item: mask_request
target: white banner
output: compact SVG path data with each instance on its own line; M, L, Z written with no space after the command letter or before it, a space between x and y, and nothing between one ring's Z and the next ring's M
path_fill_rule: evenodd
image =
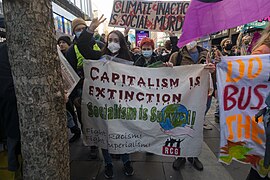
M178 156L196 156L200 155L203 138L203 124L209 84L209 71L204 69L204 65L198 65L178 67L147 68L132 66L110 61L94 61L88 60L84 62L84 69L85 77L83 89L82 108L82 113L84 129L84 141L85 145L96 145L102 148L107 149L112 153L122 154L123 153L130 153L138 151L145 151L154 153L159 155Z
M270 55L261 55L259 56L247 56L227 57L223 57L222 61L217 66L218 98L219 99L220 113L221 140L220 147L220 161L229 164L234 160L251 165L264 177L270 171L270 167L267 169L263 167L265 148L265 132L261 116L258 124L255 120L255 114L261 109L265 107L265 100L270 90L269 87L270 83L269 82L270 78L269 74L270 66Z

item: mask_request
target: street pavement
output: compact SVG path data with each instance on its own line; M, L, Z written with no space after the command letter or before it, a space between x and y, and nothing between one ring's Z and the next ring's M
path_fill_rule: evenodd
M234 161L230 166L218 162L219 145L220 137L220 131L219 124L215 122L214 114L215 102L213 101L211 108L206 116L206 121L214 128L211 130L204 130L204 142L202 148L202 152L199 158L204 166L204 171L198 171L188 162L186 162L185 166L178 171L175 171L172 167L173 158L165 157L154 155L148 155L145 153L135 153L131 154L131 159L135 174L129 178L123 174L123 166L122 161L113 159L114 171L114 179L117 180L245 180L249 171L250 167L249 165L245 165ZM71 180L104 180L104 165L101 152L99 150L99 155L97 159L93 160L90 156L90 147L83 146L82 141L80 140L71 144L70 145Z

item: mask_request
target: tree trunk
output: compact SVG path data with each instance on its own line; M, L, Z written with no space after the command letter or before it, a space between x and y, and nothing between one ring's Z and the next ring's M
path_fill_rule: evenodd
M70 179L69 162L69 149L67 133L67 128L61 71L56 49L56 43L54 27L52 15L52 7L51 0L4 0L3 4L7 30L7 40L9 51L9 59L11 64L17 98L18 112L20 119L20 126L22 147L23 167L23 176L25 180L36 179L62 179L66 180Z

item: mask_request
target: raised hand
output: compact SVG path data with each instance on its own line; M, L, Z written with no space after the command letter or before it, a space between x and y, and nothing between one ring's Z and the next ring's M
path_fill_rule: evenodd
M99 18L94 18L91 23L89 27L88 27L91 32L94 32L97 27L107 19L105 17L104 19L104 14L102 14L102 16L98 19Z
M215 61L218 62L222 61L221 60L222 52L221 54L220 50L216 50L214 53L215 57Z
M210 63L208 63L205 67L205 69L209 69L210 74L211 73L215 72L216 69L214 64Z
M163 62L163 66L168 67L173 67L173 63L169 62L165 62L164 64Z
M175 33L173 31L169 31L168 33L170 37L176 36L175 35Z
M124 31L124 36L127 36L130 30L130 27L126 27Z

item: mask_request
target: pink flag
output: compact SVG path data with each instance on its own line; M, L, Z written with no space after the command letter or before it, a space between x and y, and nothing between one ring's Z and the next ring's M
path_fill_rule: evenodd
M266 17L270 16L270 0L192 0L186 14L185 19L182 30L182 34L177 45L181 47L190 42L205 35L220 31L226 29L232 28L241 25Z

